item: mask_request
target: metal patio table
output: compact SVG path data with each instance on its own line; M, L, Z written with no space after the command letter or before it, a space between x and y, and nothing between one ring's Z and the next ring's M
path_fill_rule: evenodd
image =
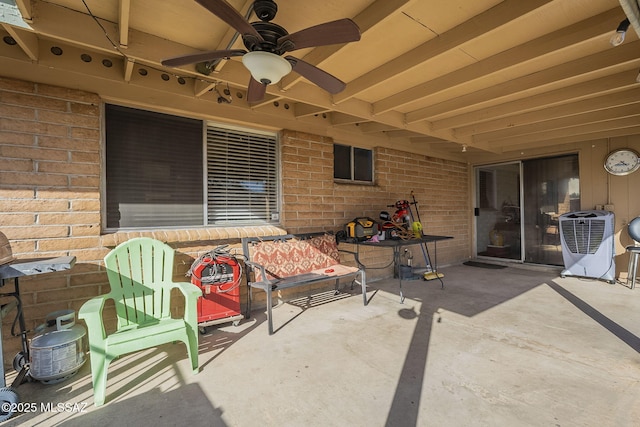
M415 238L403 240L401 239L387 239L376 242L372 241L349 241L357 246L355 256L358 263L366 269L369 268L361 262L359 258L359 246L380 247L391 248L393 254L392 263L394 267L394 275L398 276L400 298L402 304L404 301L404 296L402 286L402 275L400 270L401 260L401 249L408 246L415 245L423 245L424 254L427 260L428 265L436 274L442 288L444 288L444 283L437 272L437 242L452 239L452 236L428 235L424 235L420 238ZM429 243L434 243L434 262L432 264L427 245Z

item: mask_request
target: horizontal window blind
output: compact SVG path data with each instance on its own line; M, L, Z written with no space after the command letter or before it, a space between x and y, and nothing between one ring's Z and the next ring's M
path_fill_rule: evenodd
M207 126L207 210L208 224L215 225L245 223L255 224L277 222L278 202L277 140L275 135L247 132L240 130L215 126Z

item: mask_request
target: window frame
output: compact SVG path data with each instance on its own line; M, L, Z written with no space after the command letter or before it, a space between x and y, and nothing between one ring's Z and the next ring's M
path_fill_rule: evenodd
M256 227L268 225L277 226L279 225L282 202L281 156L280 143L280 132L261 130L247 127L230 125L226 123L212 121L150 108L111 102L102 102L101 107L101 118L103 122L101 129L101 150L100 193L101 231L107 233L112 233L142 230L165 230L191 228L195 229L200 228L251 227ZM202 163L202 195L200 200L202 213L202 223L190 225L158 225L119 227L107 227L107 195L108 191L107 172L107 132L106 115L107 105L110 105L166 115L182 118L199 120L202 125L200 148ZM273 166L275 170L274 196L276 204L274 208L266 213L272 217L264 221L240 221L236 224L229 223L219 224L209 224L209 219L207 214L209 210L207 156L208 146L207 129L211 126L219 127L248 134L266 135L271 136L275 139Z
M375 185L375 154L374 150L340 143L333 143L333 152L334 156L333 163L333 179L335 183L368 185ZM350 178L336 178L336 161L335 152L336 146L349 148L350 174ZM355 150L361 150L370 154L370 160L368 165L370 168L371 176L371 180L364 180L356 179L356 161Z

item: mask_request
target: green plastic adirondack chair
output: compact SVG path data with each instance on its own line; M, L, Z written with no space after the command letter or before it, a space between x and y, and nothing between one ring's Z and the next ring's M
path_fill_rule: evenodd
M177 283L172 280L173 271L174 251L171 247L157 240L142 237L132 239L119 245L106 255L104 259L111 291L107 294L90 299L80 309L78 317L85 320L87 326L90 352L90 358L95 405L100 406L105 402L107 371L110 362L121 355L176 341L182 341L186 345L194 374L198 373L198 345L197 300L202 293L199 287L190 283ZM105 331L102 313L107 299L114 300L117 317L117 330L109 335ZM185 299L184 318L172 318L170 310L171 290L175 288L181 291Z

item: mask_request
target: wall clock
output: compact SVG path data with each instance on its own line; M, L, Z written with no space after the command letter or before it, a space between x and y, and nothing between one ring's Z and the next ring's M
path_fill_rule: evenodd
M611 174L619 176L627 175L639 169L640 167L640 155L632 149L625 148L611 151L605 158L604 165L605 170Z

